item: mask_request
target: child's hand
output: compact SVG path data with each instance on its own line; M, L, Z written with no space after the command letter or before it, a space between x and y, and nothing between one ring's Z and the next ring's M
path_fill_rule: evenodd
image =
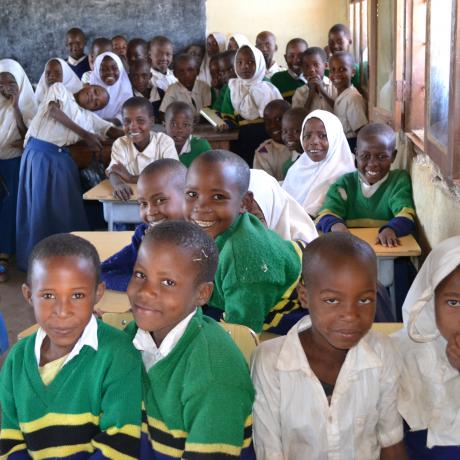
M121 177L125 182L133 183L137 182L134 180L133 182L133 177L128 171L124 165L118 163L111 166L109 173L114 173Z
M308 78L308 82L309 90L319 93L322 87L322 82L320 77L316 75L313 76Z
M344 223L340 222L337 223L331 226L331 232L345 232L349 233L349 229L348 228Z
M386 227L379 233L375 241L375 244L381 244L382 246L389 247L395 247L401 244L399 239L396 235L394 231L394 230L389 227Z
M101 151L103 147L102 142L102 138L99 136L93 133L88 132L84 139L86 143L90 149L99 152Z
M229 130L230 128L225 122L224 124L216 126L215 129L218 132L224 132Z
M114 197L122 201L128 201L131 196L133 195L133 191L129 185L125 183L122 183L117 185L114 189L113 194Z
M449 362L454 368L460 371L460 332L452 336L448 342L446 350L446 354Z

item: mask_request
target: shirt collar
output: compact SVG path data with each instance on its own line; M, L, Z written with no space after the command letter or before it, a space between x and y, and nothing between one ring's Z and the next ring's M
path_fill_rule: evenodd
M292 70L288 69L287 71L290 76L294 79L297 80L302 79L302 74L298 75L294 72Z
M82 334L68 355L67 358L63 364L64 365L80 353L81 349L86 345L92 347L96 352L98 349L98 339L97 335L98 329L98 324L93 314L91 318L86 326ZM34 350L38 366L40 362L41 352L41 347L44 340L46 336L46 332L40 327L36 334Z
M181 154L189 152L191 151L190 143L191 144L192 135L190 135L184 144L179 154L179 155L183 155Z
M389 171L382 179L372 185L367 183L362 177L360 173L359 174L359 178L361 186L361 190L365 198L370 198L379 188L387 179L389 175Z
M84 55L82 57L77 60L70 56L68 56L68 60L67 61L71 66L75 66L82 62L88 56Z

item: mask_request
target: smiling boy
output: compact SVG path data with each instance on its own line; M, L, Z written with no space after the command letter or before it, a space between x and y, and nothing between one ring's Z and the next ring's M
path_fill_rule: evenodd
M88 57L84 54L84 50L86 42L85 36L82 30L78 28L71 28L66 34L66 47L68 51L69 55L67 61L69 65L76 75L81 78L84 73L90 70L89 62Z

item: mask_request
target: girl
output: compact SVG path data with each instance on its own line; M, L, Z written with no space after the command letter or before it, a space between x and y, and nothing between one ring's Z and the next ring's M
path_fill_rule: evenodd
M235 70L237 78L229 80L228 85L222 104L221 113L229 125L239 125L239 139L232 148L252 166L255 150L268 137L264 126L263 113L266 105L274 99L283 99L278 89L268 81L263 81L266 69L264 57L258 49L250 45L245 45L238 50L235 59Z
M210 59L213 56L223 52L226 50L226 39L225 35L219 32L215 32L208 35L206 45L206 52L204 57L201 63L200 72L197 78L207 83L211 86L211 76L209 67Z
M302 125L301 142L304 152L294 164L289 169L282 187L299 202L310 216L316 217L322 205L329 187L338 177L355 170L354 159L352 155L340 121L337 117L329 112L321 110L315 110L306 117Z
M101 150L102 146L98 134L105 134L114 138L123 135L123 131L116 128L110 123L103 120L92 112L103 108L108 103L108 95L104 88L92 85L86 86L75 94L70 93L62 83L55 83L48 91L45 99L40 106L27 132L25 143L26 147L21 162L17 211L17 262L20 269L26 269L28 256L35 244L45 237L53 234L88 229L81 193L78 170L66 146L73 144L82 139L95 151Z
M10 255L15 253L16 247L16 210L19 174L22 150L22 140L26 134L27 128L36 112L37 107L32 87L22 67L15 61L11 59L1 59L0 64L0 178L6 190L5 196L0 201L0 282L7 281L7 267Z
M252 205L252 209L247 210L255 215L270 229L276 232L283 238L287 240L302 240L308 243L318 236L314 223L302 207L287 193L283 190L276 179L263 170L251 169L249 191L253 193L254 199Z
M90 84L103 86L109 95L109 99L108 104L102 109L95 112L102 118L120 125L121 119L122 106L125 101L133 96L133 90L127 73L120 58L115 53L109 52L104 52L96 57L94 64L94 69L90 77Z
M241 47L245 45L250 45L250 43L246 36L242 34L237 33L230 36L230 37L228 41L227 48L227 50L236 51Z
M406 432L406 443L410 457L415 460L451 460L459 458L460 450L460 325L460 236L455 236L444 241L433 249L425 261L406 297L403 307L403 317L405 329L397 333L395 337L404 360L398 408L412 431Z
M48 88L53 84L57 82L62 82L67 89L72 93L79 91L82 87L82 83L75 73L63 59L57 58L53 58L48 61L38 83L35 96L38 104L42 102L46 95Z

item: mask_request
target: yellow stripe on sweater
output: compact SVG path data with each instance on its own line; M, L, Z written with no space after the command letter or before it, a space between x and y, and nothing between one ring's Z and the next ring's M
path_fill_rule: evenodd
M241 447L236 446L228 444L220 443L212 443L208 444L200 443L186 443L186 451L189 452L210 453L214 453L225 454L235 456L239 456L241 452Z
M105 444L93 441L93 445L101 451L104 456L111 459L124 460L136 460L136 457L133 457L125 454Z
M53 426L72 426L83 425L89 423L99 426L99 417L91 413L72 414L54 413L49 413L42 417L30 422L20 423L20 428L23 433L29 433Z
M78 453L85 451L90 453L94 451L94 447L92 443L86 443L84 444L52 447L43 449L37 451L33 451L33 458L37 460L47 459L52 458L60 458L69 456Z
M21 443L16 445L11 449L4 455L0 456L0 460L7 460L13 453L26 449L26 447L27 447L25 443Z
M23 434L21 430L11 429L2 429L0 432L0 439L19 440L24 440L24 438Z
M186 438L188 435L188 433L184 431L176 429L171 430L167 427L165 423L161 421L150 416L148 416L148 425L166 433L170 434L176 438Z

